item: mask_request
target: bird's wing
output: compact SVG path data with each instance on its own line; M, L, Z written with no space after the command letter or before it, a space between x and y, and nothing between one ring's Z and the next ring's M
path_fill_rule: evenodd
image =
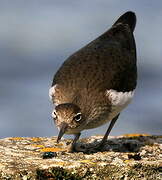
M101 91L104 93L108 90L112 89L118 92L126 92L133 91L136 86L137 73L136 62L136 48L133 33L134 28L136 19L134 14L132 12L128 12L119 18L115 23L109 30L87 45L69 57L63 64L54 77L52 85L58 84L62 87L62 91L58 93L57 97L60 101L62 97L64 103L68 99L70 103L79 93L83 98L95 91L94 95ZM81 91L85 93L81 94ZM61 93L62 95L58 94Z

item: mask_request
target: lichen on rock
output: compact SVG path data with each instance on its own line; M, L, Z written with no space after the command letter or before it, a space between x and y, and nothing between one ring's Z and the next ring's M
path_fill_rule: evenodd
M140 135L133 134L131 135L127 135L115 137L110 137L102 150L103 151L95 150L93 152L93 146L95 147L101 140L103 136L94 136L87 138L81 139L77 146L82 148L82 152L69 153L66 151L70 140L62 140L58 145L56 142L56 137L47 138L43 137L14 137L2 139L0 141L0 179L15 179L31 180L38 179L42 180L49 179L70 179L78 180L85 179L89 180L94 179L98 180L107 179L121 180L138 179L158 180L162 179L162 136ZM46 156L44 157L44 152Z

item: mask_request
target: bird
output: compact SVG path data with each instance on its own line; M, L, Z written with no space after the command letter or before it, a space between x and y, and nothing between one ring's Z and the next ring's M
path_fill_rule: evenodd
M122 110L126 108L133 98L137 82L137 66L136 62L137 60L135 39L133 34L136 24L136 14L131 11L127 11L117 19L113 25L107 31L91 42L68 57L54 75L52 84L49 90L49 95L54 107L52 111L52 117L59 131L57 139L59 143L64 134L73 134L74 138L69 148L69 152L75 151L77 142L78 141L82 131L98 127L110 122L108 128L99 145L101 149L107 140L110 132L118 118Z

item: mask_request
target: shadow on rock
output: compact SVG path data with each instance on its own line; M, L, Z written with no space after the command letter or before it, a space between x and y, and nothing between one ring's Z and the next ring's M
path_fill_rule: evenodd
M101 139L94 139L93 142L88 142L88 139L82 139L76 146L76 151L78 152L82 152L86 154L90 154L92 153L108 151L121 152L139 152L139 151L141 147L146 145L150 145L154 143L155 143L155 136L140 136L124 137L123 135L123 137L108 139L106 143L101 147L99 146L100 144Z

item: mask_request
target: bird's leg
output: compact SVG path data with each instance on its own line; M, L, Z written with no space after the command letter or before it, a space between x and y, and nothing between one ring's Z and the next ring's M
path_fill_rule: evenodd
M109 135L115 123L119 116L119 113L117 116L112 119L108 128L104 136L99 145L99 148L103 148L102 147L105 143L106 142Z
M68 152L74 152L75 150L76 143L79 138L81 134L82 133L78 133L73 135L75 136L71 144L70 145L69 149L68 147Z

